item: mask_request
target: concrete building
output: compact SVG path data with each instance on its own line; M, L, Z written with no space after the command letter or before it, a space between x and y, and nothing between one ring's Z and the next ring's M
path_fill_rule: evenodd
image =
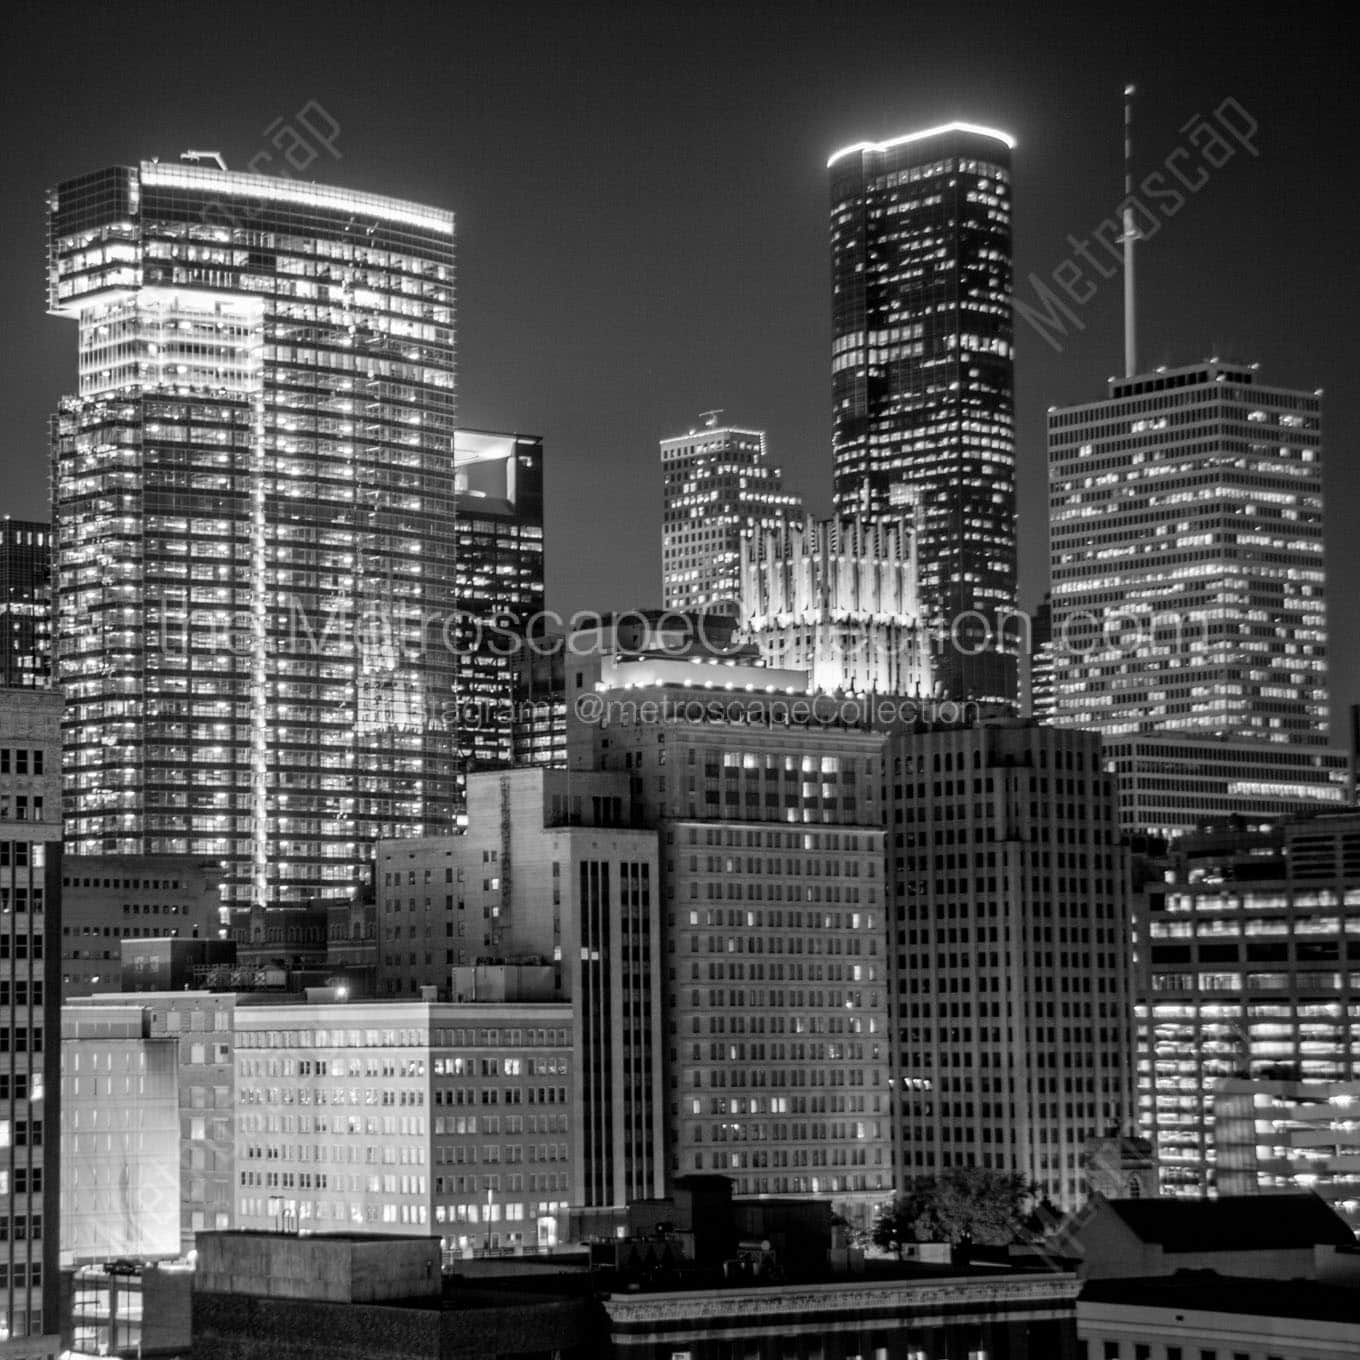
M663 475L662 587L665 610L678 612L707 611L736 617L739 611L742 537L751 531L775 526L787 516L802 517L802 498L782 489L781 471L767 460L764 432L718 424L719 411L706 413L705 427L661 440L660 453Z
M223 874L217 861L185 856L66 856L63 863L62 970L63 1001L120 988L121 940L154 939L217 940L222 929L220 892Z
M60 1246L62 1267L123 1259L172 1258L180 1254L180 1137L177 1051L173 1039L153 1035L146 1007L127 1003L120 1005L67 1005L62 1012L62 1185Z
M664 1166L662 1089L658 1081L663 1047L662 983L663 949L656 831L638 826L628 778L617 774L531 768L468 776L468 829L466 835L384 842L377 851L380 982L385 996L428 990L447 999L453 973L487 960L544 965L549 989L538 999L557 998L569 1007L578 1060L571 1074L572 1108L580 1124L573 1155L572 1202L605 1207L660 1193Z
M828 162L830 184L833 443L836 512L840 515L896 515L906 506L919 507L922 527L918 550L922 609L939 641L934 673L949 699L1015 700L1014 637L1003 628L1003 615L1016 606L1016 540L1011 213L1011 138L1004 132L957 122L876 142L862 142L838 150Z
M932 688L930 647L917 598L916 544L919 518L905 513L894 519L802 519L760 529L743 538L741 561L741 614L744 638L755 643L768 666L807 671L816 691L929 695Z
M830 1198L850 1216L866 1222L894 1187L883 838L879 799L883 736L864 729L862 715L841 720L834 700L817 712L804 673L711 659L640 656L586 658L568 674L568 749L572 777L600 768L630 780L633 806L660 837L665 974L667 1141L671 1176L716 1171L733 1179L736 1195L809 1194Z
M379 836L432 833L455 825L458 782L441 705L454 693L456 649L421 645L425 621L451 622L457 609L455 521L454 222L448 211L277 175L232 173L201 156L193 164L151 160L97 170L60 184L49 194L48 308L78 330L78 384L57 415L53 461L57 675L68 696L65 734L67 833L74 854L190 854L224 861L226 904L262 906L350 896Z
M1360 1229L1360 1081L1336 1083L1230 1079L1217 1083L1213 1092L1213 1134L1215 1187L1220 1195L1235 1196L1310 1189L1331 1206L1353 1230Z
M1150 883L1137 900L1135 1007L1140 1130L1155 1144L1164 1194L1199 1196L1215 1190L1214 1090L1222 1080L1237 1078L1335 1083L1360 1079L1360 813L1338 813L1281 823L1230 827L1181 838L1159 868L1163 881Z
M1096 735L1010 722L899 732L889 742L882 789L891 837L888 859L903 1176L925 1176L944 1168L973 1165L1021 1173L1064 1210L1076 1209L1086 1196L1086 1142L1132 1120L1128 868L1117 819L1116 795Z
M54 1360L58 1345L58 1252L60 1121L61 870L60 753L61 695L38 687L0 688L0 1187L0 1225L0 1356L5 1360Z
M1346 755L1329 744L1320 394L1263 386L1253 366L1213 361L1111 380L1108 398L1049 413L1054 721L1105 733L1120 775L1126 827L1163 834L1191 829L1205 817L1272 815L1347 801Z
M577 1193L573 1180L580 1115L574 1104L572 1014L566 1002L454 1004L388 1001L240 1007L235 1011L237 1228L327 1234L363 1231L442 1239L445 1251L457 1254L555 1245L557 1217Z

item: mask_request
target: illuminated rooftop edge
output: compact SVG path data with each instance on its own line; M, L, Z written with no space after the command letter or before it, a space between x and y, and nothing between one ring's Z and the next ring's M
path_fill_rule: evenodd
M953 132L962 132L991 138L1000 141L1009 149L1014 149L1017 140L1006 132L974 124L957 121L924 130L907 134L881 142L861 142L841 148L830 157L827 163L828 167L844 156L864 151L879 152L895 147Z
M197 165L143 161L139 167L142 183L192 189L219 195L255 198L369 214L392 221L454 235L454 213L406 201L330 186L284 179L277 176L246 174Z

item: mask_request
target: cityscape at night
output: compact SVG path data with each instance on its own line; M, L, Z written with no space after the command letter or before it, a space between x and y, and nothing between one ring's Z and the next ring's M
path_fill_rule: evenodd
M1267 7L951 7L925 0L619 0L296 5L18 0L1 19L16 61L4 121L5 494L0 497L0 1360L412 1360L1335 1360L1360 1356L1360 641L1355 619L1360 411L1347 214L1347 42L1323 6L1286 25Z

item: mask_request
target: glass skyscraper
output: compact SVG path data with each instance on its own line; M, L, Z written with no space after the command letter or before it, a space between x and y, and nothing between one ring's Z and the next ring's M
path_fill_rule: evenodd
M1014 698L1015 637L999 638L998 611L1014 609L1016 593L1010 151L1013 141L1004 133L958 122L879 143L860 143L837 152L829 162L831 189L833 440L836 509L841 515L893 513L919 506L921 530L918 546L921 604L937 633L936 681L953 697Z
M55 437L57 675L66 692L64 793L68 849L77 854L195 854L221 860L229 904L273 904L350 895L374 838L451 829L458 795L448 711L455 680L454 478L454 225L451 213L370 194L193 164L149 162L99 171L59 185L49 197L49 310L78 322L79 392L61 402Z
M49 523L12 520L7 516L0 520L0 687L47 687L51 676L51 532Z

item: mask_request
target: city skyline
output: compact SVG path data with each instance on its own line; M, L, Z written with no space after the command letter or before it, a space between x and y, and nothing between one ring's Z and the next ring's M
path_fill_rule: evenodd
M1086 270L1061 334L1016 315L1021 605L1033 606L1044 583L1043 409L1084 399L1120 366L1119 282L1084 262L1069 239L1085 244L1119 204L1119 90L1142 71L1134 158L1140 177L1156 171L1178 150L1193 152L1202 185L1140 250L1141 364L1257 358L1276 383L1327 392L1329 450L1327 493L1335 526L1360 507L1360 488L1343 463L1356 432L1358 401L1342 382L1349 369L1346 279L1332 280L1321 266L1341 219L1316 210L1324 186L1309 179L1299 151L1328 155L1338 127L1326 117L1332 88L1324 78L1310 107L1283 98L1268 78L1279 52L1257 53L1238 12L1229 31L1213 22L1212 11L1176 17L1184 48L1167 55L1157 42L1159 26L1147 15L1120 42L1063 12L1024 25L1000 12L970 24L914 9L911 19L872 4L830 22L825 6L791 5L758 52L768 74L749 88L726 89L742 36L762 32L759 12L702 11L712 38L699 79L724 91L702 117L653 111L648 92L699 40L683 30L681 6L661 6L644 16L596 7L565 27L546 6L471 18L459 36L458 71L473 72L482 49L513 52L512 65L536 71L556 51L561 56L532 100L483 110L471 94L478 81L443 98L431 87L399 118L375 92L394 55L385 49L360 54L301 17L269 18L275 53L292 52L298 61L211 66L191 82L161 68L130 38L129 98L93 118L78 78L60 116L22 114L8 208L14 275L0 284L20 349L6 372L16 475L11 514L36 518L44 512L45 411L59 391L60 324L43 319L32 288L29 247L40 249L42 192L100 164L175 157L186 144L222 149L229 166L283 169L290 133L310 143L313 160L292 175L434 202L460 214L460 313L466 317L458 357L461 425L539 430L554 453L547 471L547 553L560 563L549 584L549 604L570 610L654 603L661 488L645 452L699 408L723 404L735 422L768 430L791 489L828 511L831 458L825 159L840 146L962 118L1008 129L1019 141L1014 154L1016 303L1041 308L1033 283ZM1259 131L1227 160L1200 155L1202 122L1228 99ZM1348 619L1335 623L1334 713L1338 731L1355 697L1357 639ZM617 80L607 100L580 74L579 60L611 32ZM63 68L79 74L98 50L104 20L63 37ZM1032 77L1034 56L1083 49L1081 71L1049 83ZM572 559L553 550L608 518L607 549ZM733 213L711 213L689 189L696 174L735 195ZM1300 32L1279 39L1323 74L1336 54ZM1296 207L1310 250L1295 251L1292 206L1276 219L1252 209L1267 192ZM1330 576L1345 599L1359 574L1332 533ZM554 203L553 230L523 211L523 193L544 192ZM11 21L36 53L54 41L36 29L37 11ZM848 75L847 52L874 36L874 54ZM754 159L765 168L753 184L745 169ZM297 114L311 106L316 138Z

